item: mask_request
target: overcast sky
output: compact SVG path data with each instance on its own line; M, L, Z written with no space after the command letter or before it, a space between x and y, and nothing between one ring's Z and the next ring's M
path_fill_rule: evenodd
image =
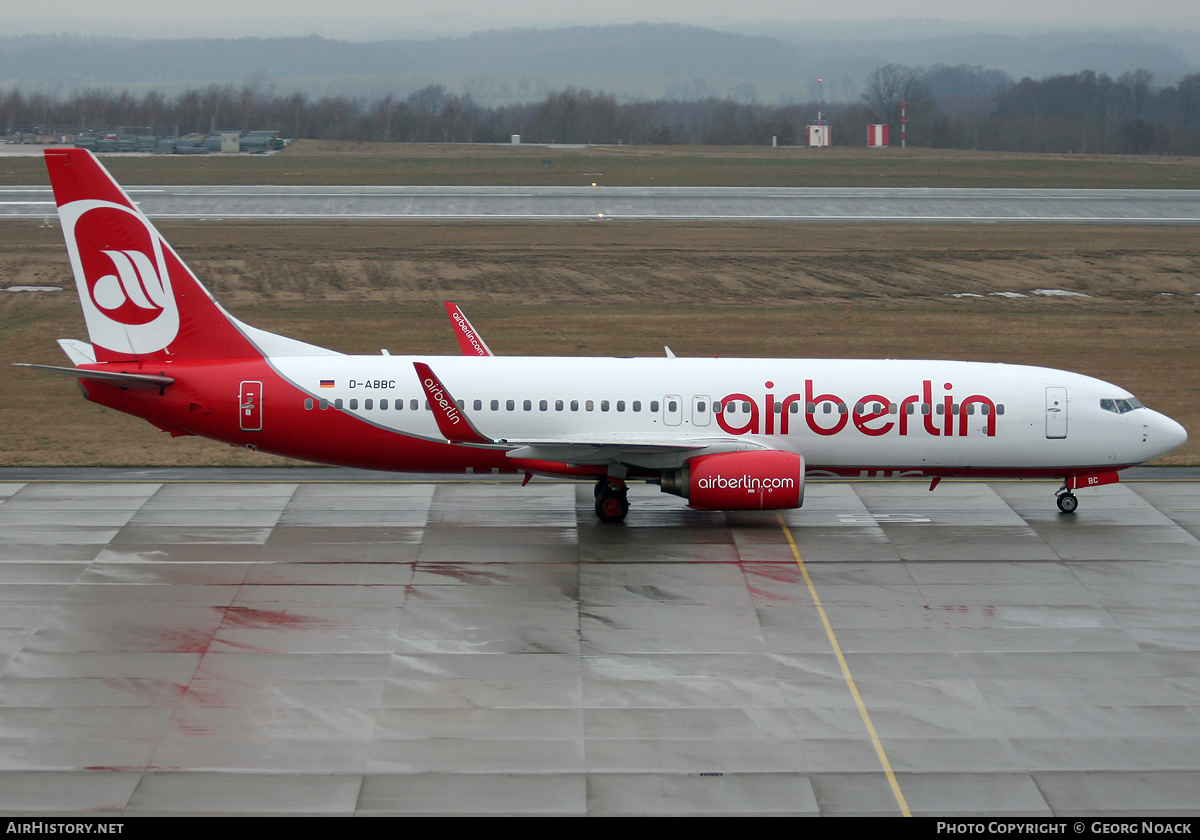
M736 30L771 21L791 23L926 18L1014 27L1082 29L1200 25L1200 4L1193 0L1015 0L833 0L824 4L791 0L687 0L523 0L442 0L434 5L425 0L261 0L201 0L189 3L171 3L160 0L28 0L18 12L9 2L0 17L0 33L57 32L172 36L207 35L286 35L309 34L358 39L399 37L408 33L435 34L527 26L544 27L646 21L684 22Z

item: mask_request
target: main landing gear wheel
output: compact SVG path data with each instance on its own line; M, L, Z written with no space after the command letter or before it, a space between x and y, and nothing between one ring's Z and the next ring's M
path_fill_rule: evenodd
M619 483L601 481L597 484L595 492L596 501L595 506L596 515L602 522L611 523L618 523L624 520L629 510L629 504L627 496L627 488Z
M1078 504L1078 500L1076 496L1069 492L1063 492L1057 496L1057 505L1060 511L1065 514L1072 514L1077 510Z

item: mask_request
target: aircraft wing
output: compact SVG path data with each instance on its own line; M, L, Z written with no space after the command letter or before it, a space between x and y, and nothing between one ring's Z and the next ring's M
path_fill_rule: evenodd
M489 356L494 355L482 337L469 321L456 304L446 301L444 305L454 327L455 335L463 355L472 356Z
M678 439L551 440L539 441L504 441L512 448L505 454L510 458L551 461L579 465L596 465L617 463L651 469L670 469L680 467L685 460L700 454L768 448L754 441L742 441L721 437Z
M775 448L772 444L759 441L752 437L700 436L693 437L651 436L640 438L572 438L568 437L544 440L528 440L487 437L481 433L430 366L423 362L414 362L414 368L427 397L440 431L448 442L489 448L506 449L506 457L586 465L612 464L616 463L653 469L667 469L679 467L686 459L699 454Z

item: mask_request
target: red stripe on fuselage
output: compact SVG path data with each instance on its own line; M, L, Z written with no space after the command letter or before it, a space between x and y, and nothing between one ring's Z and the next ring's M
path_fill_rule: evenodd
M574 467L553 462L507 458L504 451L452 445L388 429L331 406L322 411L318 406L322 397L305 392L279 375L262 358L219 363L176 363L128 372L167 372L176 382L164 390L130 390L94 381L82 382L91 401L142 418L158 426L184 430L196 435L273 454L337 466L403 472L462 473L470 469L478 472L531 473L583 477L604 475L605 467ZM240 429L239 383L249 380L262 381L263 431L249 432ZM304 409L305 399L312 399L314 408Z
M962 467L952 468L940 467L932 469L910 466L857 467L853 466L823 466L809 463L805 475L810 478L831 477L853 479L875 478L882 479L910 478L914 479L943 478L1010 479L1063 479L1076 476L1087 476L1120 471L1139 464L1131 463L1118 465L1109 464L1077 467L1024 467L1010 468L992 467L982 468Z

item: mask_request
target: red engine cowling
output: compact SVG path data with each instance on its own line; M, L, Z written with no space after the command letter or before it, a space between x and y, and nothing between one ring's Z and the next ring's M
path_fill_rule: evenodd
M699 456L691 459L680 469L664 473L661 480L661 490L686 498L692 508L707 510L766 510L799 508L802 504L804 485L804 458L796 453L773 450L752 450Z

